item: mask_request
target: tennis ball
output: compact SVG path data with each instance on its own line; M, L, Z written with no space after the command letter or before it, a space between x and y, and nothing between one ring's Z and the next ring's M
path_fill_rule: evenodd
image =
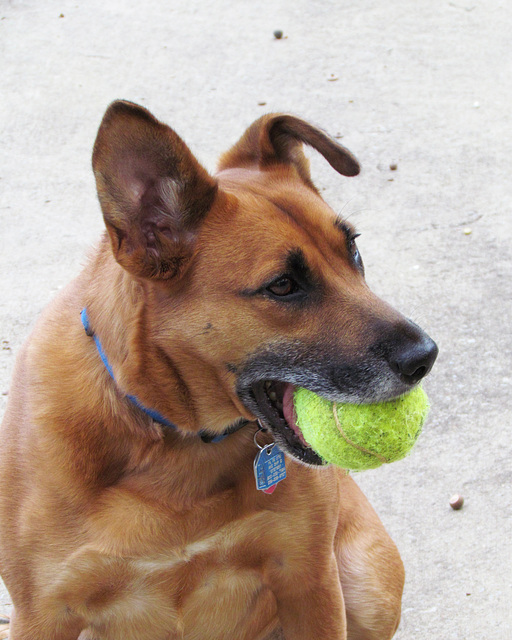
M306 441L320 457L326 461L347 469L358 471L380 467L383 463L388 463L402 459L410 452L420 433L428 412L429 406L427 394L419 386L409 393L391 401L371 404L349 404L333 403L302 387L294 391L294 406L297 418L296 422Z

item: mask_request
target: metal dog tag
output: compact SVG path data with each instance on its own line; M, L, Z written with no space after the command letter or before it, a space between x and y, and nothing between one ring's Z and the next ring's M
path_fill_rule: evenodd
M278 482L286 478L285 457L283 453L275 443L270 443L260 449L254 461L254 470L257 489L269 494L273 492Z

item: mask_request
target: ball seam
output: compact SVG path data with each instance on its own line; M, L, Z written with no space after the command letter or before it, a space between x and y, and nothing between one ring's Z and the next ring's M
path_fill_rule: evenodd
M337 413L337 403L333 401L333 413L336 425L340 434L349 445L357 449L362 452L370 455L375 457L384 463L389 463L389 460L380 454L367 449L356 443L349 438L344 431L339 420Z

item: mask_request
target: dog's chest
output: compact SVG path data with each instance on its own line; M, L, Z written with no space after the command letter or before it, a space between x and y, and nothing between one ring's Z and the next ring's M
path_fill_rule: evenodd
M90 638L100 638L104 640L149 640L170 639L201 640L256 638L275 620L275 604L273 595L263 584L260 570L242 561L238 551L238 536L231 537L222 532L159 555L135 558L116 558L95 554L93 561L96 580L92 583L77 607L89 621Z

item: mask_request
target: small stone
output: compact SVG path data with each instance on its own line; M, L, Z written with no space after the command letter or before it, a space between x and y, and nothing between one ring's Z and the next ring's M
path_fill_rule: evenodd
M467 227L463 229L464 236L465 235L471 235L472 233L472 229L469 227Z
M455 510L460 510L462 507L464 503L464 498L459 494L454 494L450 499L449 503L452 509Z
M396 163L391 163L389 167L391 171L396 171L397 169L398 168Z
M275 30L273 33L275 39L281 39L283 36L283 31L281 30Z
M259 107L260 106L265 106L267 103L263 101L257 103Z

